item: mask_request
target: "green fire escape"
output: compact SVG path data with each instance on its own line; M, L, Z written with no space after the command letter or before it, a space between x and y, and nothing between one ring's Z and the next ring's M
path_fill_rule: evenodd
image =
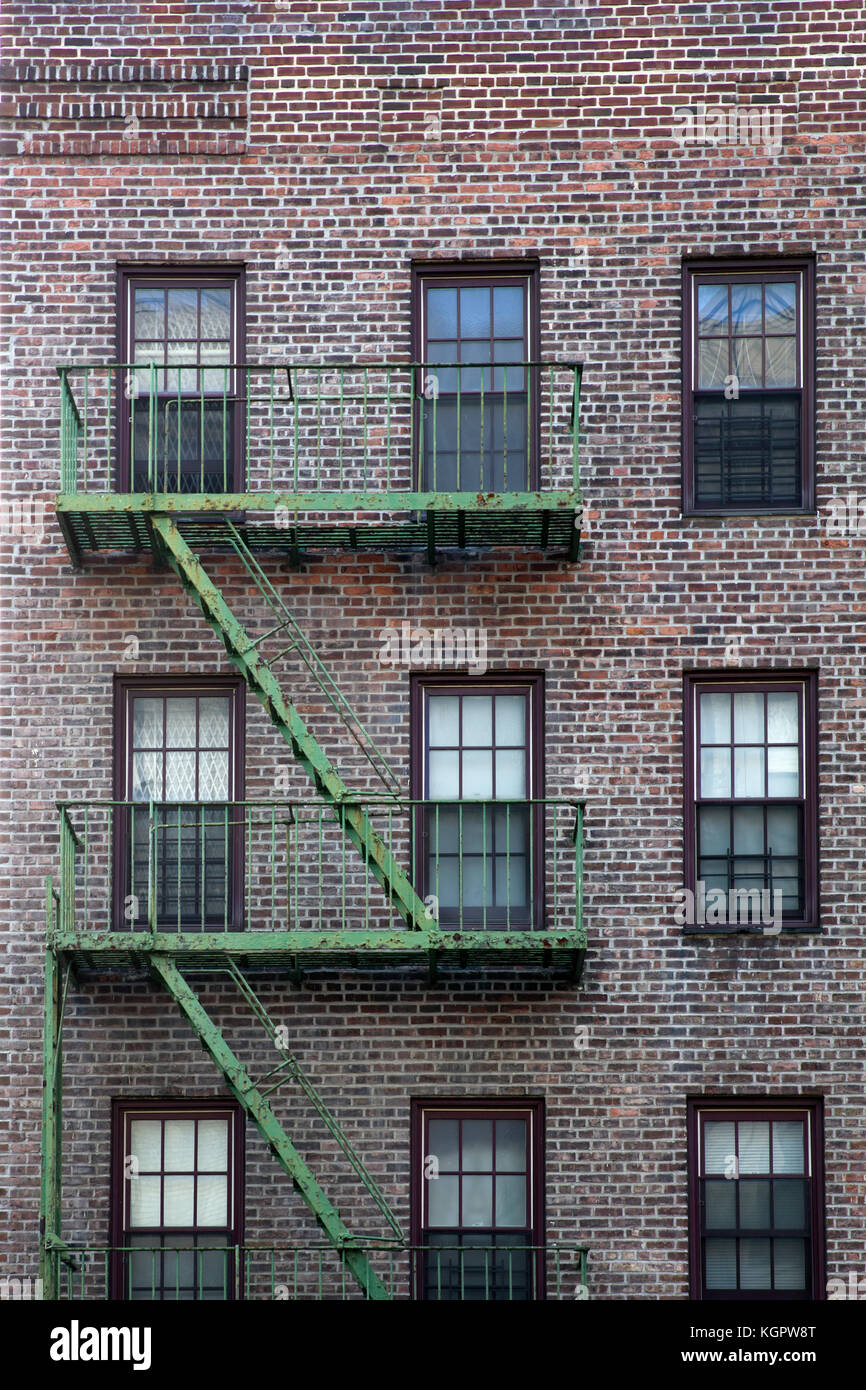
M227 903L222 919L190 924L165 919L156 885L160 855L175 826L166 807L108 802L60 803L61 872L48 883L43 1113L42 1274L46 1297L59 1297L64 1266L75 1267L60 1230L62 1029L69 982L84 970L147 966L183 1014L308 1207L347 1274L369 1299L392 1298L393 1271L348 1230L278 1120L268 1097L287 1081L300 1086L390 1227L376 1252L400 1249L404 1236L379 1188L275 1029L244 971L277 966L299 981L309 970L422 968L432 981L445 970L527 969L574 982L579 978L586 944L582 908L583 805L578 800L533 801L530 819L544 866L542 905L532 919L442 921L414 883L424 823L437 809L410 798L299 627L263 564L269 554L302 566L305 556L336 549L425 554L432 565L443 551L531 548L577 560L582 506L577 474L579 366L525 363L531 389L518 401L476 392L461 433L461 393L444 429L440 402L420 395L420 365L313 366L269 365L224 368L222 391L167 399L126 365L61 367L61 489L55 509L74 566L98 552L150 553L155 565L173 571L312 784L308 800L236 803L210 810L207 828L243 844L244 912ZM331 762L284 688L276 669L287 656L301 662L384 788L376 797L352 790ZM282 1059L266 1077L255 1079L229 1046L187 977L202 969L231 978ZM112 838L122 816L147 812L147 923L118 921ZM201 557L236 560L260 601L262 629L252 633L231 608ZM507 428L509 405L527 425L524 439ZM114 423L124 401L132 427L123 434Z

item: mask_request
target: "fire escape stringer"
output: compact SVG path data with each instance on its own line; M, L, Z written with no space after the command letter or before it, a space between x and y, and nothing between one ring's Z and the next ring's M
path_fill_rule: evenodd
M175 963L165 955L154 953L149 956L149 964L189 1022L195 1033L223 1075L232 1093L250 1117L346 1267L368 1299L382 1301L391 1299L391 1292L374 1271L364 1250L357 1244L304 1160L294 1147L264 1096L234 1053Z
M276 677L235 615L170 516L153 515L152 527L162 543L166 560L198 604L207 622L222 640L231 659L313 781L318 794L333 807L336 820L394 906L412 930L430 931L431 920L427 908L364 810L306 726L293 704L287 700Z

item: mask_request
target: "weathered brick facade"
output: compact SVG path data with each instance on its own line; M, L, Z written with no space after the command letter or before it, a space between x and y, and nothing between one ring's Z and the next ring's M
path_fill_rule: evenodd
M542 359L585 362L580 470L588 515L578 564L532 552L447 553L432 571L422 555L267 561L270 578L400 773L409 769L409 671L381 665L382 628L484 627L489 672L544 672L546 794L587 794L585 909L590 944L580 988L534 976L407 978L399 971L258 980L260 996L408 1227L410 1102L414 1097L543 1098L548 1238L588 1244L591 1298L688 1298L687 1099L694 1096L823 1098L827 1278L862 1276L866 1230L863 922L866 577L863 532L828 525L834 499L866 496L866 291L862 13L856 4L813 4L581 5L246 4L9 8L5 65L12 191L6 331L7 777L5 901L8 990L1 1036L13 1103L2 1125L9 1275L37 1272L44 883L57 866L56 799L111 798L114 676L231 673L218 643L173 577L137 555L94 557L74 573L50 505L59 483L57 362L116 361L116 264L244 263L248 361L410 360L410 271L413 261L538 258ZM683 673L705 671L818 671L820 933L687 937L673 918L683 876ZM688 256L814 255L816 270L816 514L684 518L681 512L682 263ZM108 1244L111 1099L225 1096L220 1077L169 1000L143 972L122 978L83 974L69 994L65 1031L63 1234L70 1241ZM307 1241L315 1227L251 1125L246 1136L246 1236L255 1243ZM276 1109L350 1226L376 1232L376 1216L305 1105L284 1091ZM701 104L765 106L781 114L782 149L678 142L675 112ZM246 796L309 787L252 696L246 699ZM202 996L258 1074L273 1061L230 986L210 984ZM365 786L364 772L301 677L290 693L348 779ZM222 556L207 566L242 617L255 607L239 565Z

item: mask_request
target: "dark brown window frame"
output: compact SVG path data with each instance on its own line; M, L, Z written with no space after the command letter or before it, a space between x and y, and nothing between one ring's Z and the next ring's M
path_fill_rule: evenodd
M232 1221L227 1249L243 1246L245 1213L244 1204L245 1182L245 1132L244 1111L239 1103L219 1097L213 1099L159 1098L150 1099L113 1099L111 1104L110 1217L109 1243L112 1251L110 1277L111 1300L126 1299L126 1278L123 1255L119 1251L123 1244L126 1191L124 1166L127 1126L131 1118L150 1116L161 1119L200 1118L205 1114L232 1117L231 1180L229 1187L232 1204ZM229 1282L228 1297L234 1299L234 1285L237 1272L232 1269L234 1255L229 1255L229 1267L233 1277ZM197 1227L196 1232L206 1232L211 1228ZM178 1234L186 1234L186 1228L178 1228ZM239 1284L243 1298L242 1279Z
M546 1244L545 1139L545 1102L543 1098L475 1097L413 1097L410 1103L410 1227L413 1258L411 1273L411 1297L416 1300L421 1299L421 1257L424 1235L422 1220L423 1207L425 1115L434 1110L442 1112L443 1117L454 1114L464 1118L487 1118L491 1116L532 1115L531 1153L532 1157L532 1244L540 1249L535 1268L539 1302L544 1299L546 1286L544 1249Z
M816 269L814 256L781 255L777 256L747 256L689 259L682 263L682 508L684 517L705 517L733 515L797 515L815 513L815 376L816 336L815 321ZM719 506L697 507L695 503L694 454L694 396L696 296L693 291L695 280L714 275L724 278L795 274L802 277L802 380L799 389L801 396L801 502L799 506Z
M114 801L127 801L128 735L127 711L132 694L175 694L206 695L210 692L232 696L232 746L230 760L232 784L232 801L241 802L245 799L245 683L241 677L227 676L172 675L162 676L116 676L114 682L113 705L113 767ZM112 922L114 930L130 930L123 915L129 827L127 817L119 808L115 811L113 837L113 885ZM232 834L232 920L227 929L238 931L243 929L244 899L244 832L239 817ZM224 930L222 922L212 930Z
M804 697L804 810L803 825L804 847L804 913L802 919L782 922L782 933L807 933L820 931L818 814L818 674L815 670L771 671L756 669L739 672L717 670L686 673L683 678L684 726L684 886L694 894L697 881L696 845L696 747L695 692L700 689L740 691L748 686L759 691L787 685L802 685ZM734 932L759 935L761 928L742 923L721 925L713 923L703 925L695 923L682 926L683 933L698 935L727 934Z
M246 295L246 265L235 262L218 262L202 261L185 263L117 263L116 271L116 362L125 364L129 346L131 289L138 282L148 282L155 288L176 288L186 282L192 287L216 280L232 284L234 295L234 365L241 366L245 363ZM117 492L130 492L132 485L130 434L126 415L127 401L119 383L114 381L115 485ZM234 492L244 492L246 473L245 446L245 393L242 373L238 373L241 383L234 382L235 408L233 419Z
M728 1111L734 1116L748 1116L753 1119L774 1118L785 1112L803 1112L807 1113L812 1156L812 1170L810 1187L811 1205L810 1274L811 1288L806 1297L811 1301L825 1300L824 1132L822 1096L713 1096L689 1097L687 1101L689 1240L689 1270L690 1300L695 1301L804 1301L787 1292L754 1290L715 1293L703 1290L701 1221L700 1217L699 1130L701 1115L714 1111Z
M461 676L457 673L413 674L410 678L410 760L411 794L413 801L421 801L425 797L427 744L424 711L425 691L436 688L440 693L451 688L459 694L474 693L483 694L495 688L506 687L529 690L527 748L530 758L529 778L530 800L542 800L545 794L544 739L545 718L544 707L544 673L489 672L483 676ZM534 851L532 868L534 889L530 904L532 927L511 926L511 930L543 930L545 923L545 879L544 806L537 806L532 810ZM414 818L413 843L415 847L414 881L423 887L422 897L427 896L426 865L422 808L417 807ZM449 924L443 920L441 925L447 928Z
M541 341L540 324L540 264L537 258L529 257L522 260L452 260L411 262L411 350L413 363L424 362L423 294L424 282L434 280L444 285L451 281L462 287L486 286L511 283L517 276L527 281L528 330L527 343L530 361L540 362ZM541 489L540 466L541 451L540 416L540 373L537 369L530 374L528 397L531 414L530 435L530 454L527 471L529 492ZM413 438L420 442L420 408L423 385L423 371L413 386ZM423 487L423 459L416 443L416 456L413 462L413 478L420 491Z

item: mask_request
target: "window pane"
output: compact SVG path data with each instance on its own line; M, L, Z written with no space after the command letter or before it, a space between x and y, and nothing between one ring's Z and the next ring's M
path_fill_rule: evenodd
M526 1121L513 1119L496 1121L496 1166L498 1173L504 1170L517 1171L524 1171L526 1167Z
M740 1121L738 1137L739 1143L739 1173L769 1173L769 1121Z
M133 783L129 798L134 801L162 800L162 754L157 752L143 752L133 754Z
M199 742L202 747L229 747L229 699L225 697L209 697L199 700Z
M457 1120L431 1119L428 1126L428 1137L427 1154L435 1156L438 1162L440 1170L457 1171L459 1167L459 1133Z
M498 1176L496 1183L496 1209L495 1218L497 1226L526 1226L526 1178L522 1176Z
M699 387L705 389L723 386L729 373L729 350L728 339L701 339L699 346L699 360L698 383Z
M198 799L203 802L228 800L229 795L229 766L228 753L223 751L203 751L199 756L199 792Z
M703 857L715 855L726 855L731 848L730 839L730 815L727 808L717 807L701 807L699 810L700 852Z
M463 725L462 738L464 746L470 745L490 747L493 741L492 730L492 696L472 696L463 699Z
M779 1290L804 1290L806 1286L805 1241L801 1239L776 1239L773 1243L774 1264L775 1270L774 1287Z
M765 751L763 747L759 748L735 748L734 771L734 795L738 797L759 798L764 797L764 769Z
M134 292L134 315L133 336L137 339L160 339L164 332L164 290L146 287L135 287Z
M740 1288L745 1289L767 1289L771 1288L770 1277L770 1239L755 1239L743 1238L740 1242Z
M194 1225L194 1179L192 1175L169 1175L164 1178L164 1213L163 1224L167 1226L182 1226L186 1227Z
M491 1227L493 1223L493 1185L491 1176L469 1175L462 1178L462 1225L470 1227Z
M425 1185L427 1204L427 1224L433 1227L455 1227L459 1225L459 1178L455 1176L441 1176L437 1179L428 1181Z
M194 752L168 752L166 756L166 775L165 800L169 802L187 802L196 800L195 757Z
M195 1122L191 1120L166 1120L165 1125L165 1170L192 1171L194 1167Z
M460 338L489 337L491 332L490 315L490 291L488 287L465 287L460 289Z
M498 750L496 754L496 797L501 800L522 799L526 796L525 757L523 750L507 749L509 750Z
M225 1226L228 1221L227 1194L227 1177L218 1175L206 1175L198 1177L197 1188L197 1203L196 1224L204 1226Z
M740 387L754 387L761 386L763 382L762 356L763 344L761 338L742 338L733 340L732 371L737 376Z
M705 1158L705 1172L709 1175L715 1174L724 1175L728 1158L736 1154L735 1141L735 1126L733 1121L706 1120L704 1128Z
M168 339L196 339L198 335L198 297L197 290L192 288L168 289L168 312L167 335Z
M774 1225L777 1229L795 1229L802 1228L806 1225L805 1184L801 1181L778 1180L773 1183Z
M768 733L768 743L773 744L799 744L799 701L796 692L770 692L767 697L768 707L767 713Z
M489 1120L467 1120L463 1122L463 1150L462 1159L463 1169L478 1170L486 1172L492 1171L493 1165L492 1143L493 1135L493 1121Z
M763 330L762 321L762 287L760 282L750 282L745 284L733 285L731 291L731 309L733 330L735 334L761 334Z
M762 855L764 851L764 830L763 807L735 807L733 815L734 837L734 853L739 856L748 855ZM739 870L743 866L737 866Z
M773 1171L779 1173L802 1174L804 1170L804 1124L800 1121L785 1121L779 1120L773 1122Z
M430 799L457 799L459 794L459 755L457 751L440 751L430 751L429 758L429 782L428 795Z
M139 1172L161 1170L161 1152L162 1126L159 1120L135 1120L130 1123L130 1140L129 1153L136 1158Z
M495 702L496 742L500 745L518 745L522 747L525 742L525 725L526 703L525 697L498 695Z
M196 746L196 702L194 698L168 698L166 702L166 746L170 747L191 748Z
M796 807L768 806L767 811L767 824L768 846L773 852L774 856L796 856L799 852L799 815Z
M493 288L494 314L494 334L498 337L522 337L524 330L524 292L522 286L498 286Z
M764 743L764 695L759 692L746 692L734 694L734 720L735 742L740 743Z
M768 748L768 795L773 796L799 796L799 753L797 748L780 746Z
M705 1247L706 1277L706 1285L708 1289L731 1289L736 1287L736 1247L737 1243L735 1239L707 1239Z
M456 333L457 293L455 288L430 288L427 294L427 338L454 338Z
M159 1176L141 1176L131 1179L129 1186L130 1198L129 1221L130 1227L156 1226L160 1224L160 1202L161 1180Z
M792 337L780 337L776 338L768 338L766 342L766 385L775 387L796 386L796 340Z
M774 333L793 334L796 329L796 282L780 282L767 284L765 288L765 308L766 330L767 334Z
M752 1181L741 1179L739 1183L740 1223L743 1228L768 1228L770 1224L770 1181Z
M492 768L492 755L491 750L467 750L462 755L463 789L462 800L491 800L493 793Z
M701 780L700 796L705 797L729 797L731 793L731 769L730 748L708 748L701 749Z
M133 747L138 748L156 748L162 746L163 728L163 700L156 698L139 697L133 700Z
M231 339L231 319L230 315L231 291L227 288L201 288L201 337L212 339Z
M724 284L706 284L698 286L698 331L700 335L722 335L727 332L728 322L728 286Z
M702 744L726 744L731 742L731 698L729 694L707 692L700 695L701 737Z
M459 741L459 698L455 696L430 695L428 705L428 717L429 727L428 738L430 746L455 746Z
M715 1179L705 1182L705 1221L708 1229L722 1229L726 1227L736 1227L736 1185L734 1181L726 1179Z
M200 1120L198 1126L198 1170L226 1171L228 1163L228 1141L229 1125L227 1120L218 1119Z

